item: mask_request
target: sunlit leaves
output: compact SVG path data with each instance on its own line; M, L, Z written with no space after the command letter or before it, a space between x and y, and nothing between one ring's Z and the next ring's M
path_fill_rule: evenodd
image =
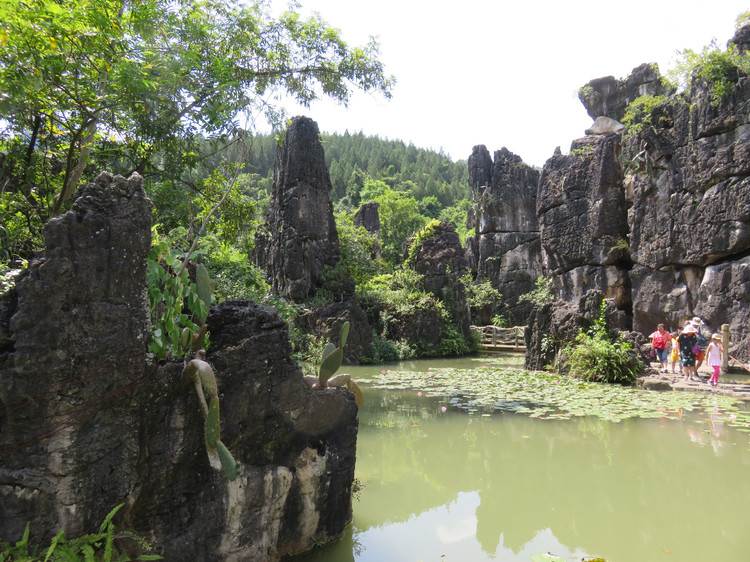
M196 0L140 0L132 3L119 0L36 0L32 2L0 0L0 113L9 126L0 133L0 144L15 138L20 154L41 153L46 157L19 167L34 170L11 182L31 186L39 175L61 195L55 203L54 212L60 211L60 203L72 194L91 157L96 158L103 138L115 139L105 150L116 151L113 160L128 171L137 170L148 178L151 171L175 181L193 164L186 149L198 136L217 137L238 132L237 114L265 112L272 122L281 123L282 115L273 108L273 100L284 93L305 104L323 95L345 103L355 88L376 91L389 98L393 82L377 59L377 45L373 42L362 48L351 48L319 17L303 18L291 10L277 19L272 16L268 3L249 4L227 0L208 2ZM29 134L33 122L40 122L40 135Z

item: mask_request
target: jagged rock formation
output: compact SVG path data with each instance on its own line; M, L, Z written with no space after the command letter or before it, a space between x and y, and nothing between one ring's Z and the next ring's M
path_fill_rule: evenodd
M423 278L425 291L432 294L443 302L460 333L466 338L470 337L470 320L469 311L467 306L464 286L460 279L469 271L464 250L461 245L460 239L453 224L442 222L434 228L434 232L415 249L413 267Z
M613 133L617 128L592 127L588 136L574 141L567 157L557 151L545 165L539 183L537 206L544 274L552 275L561 301L575 304L591 290L600 290L618 306L621 327L648 335L660 321L673 331L688 317L701 316L714 331L729 323L731 336L730 353L743 358L750 356L750 155L750 78L736 71L733 90L717 100L705 80L694 76L689 92L678 95L662 80L655 65L641 65L625 81L607 77L590 81L579 94L590 116L621 120L629 103L640 96L650 95L660 102L636 115L627 131ZM744 49L749 45L750 25L739 30L732 42ZM476 270L486 269L492 252L479 252L470 245L477 256ZM484 167L469 174L474 178L486 178L486 154L471 154ZM492 215L506 221L507 212L494 208ZM506 278L504 273L486 272L496 282Z
M475 234L467 240L467 255L470 267L475 272L478 281L490 280L493 286L502 293L504 307L499 312L508 316L512 324L518 325L525 324L530 308L529 303L518 303L517 298L534 288L534 281L543 271L539 224L536 213L539 172L523 163L520 157L504 148L495 152L493 163L486 146L480 145L474 147L468 162L470 186L476 195L474 210L469 222L469 228L474 228Z
M622 310L630 311L630 287L628 278L629 258L627 254L627 210L622 184L623 175L620 160L621 147L619 134L587 136L574 142L569 155L554 156L547 161L540 178L537 205L545 271L553 275L558 294L564 301L577 301L590 289L601 289L608 298L614 299Z
M137 474L134 470L139 456L137 419L118 417L114 404L127 404L132 397L132 389L144 378L146 346L151 334L146 295L146 257L150 245L151 205L136 174L128 180L103 174L79 192L70 211L50 221L44 228L45 256L33 261L15 287L15 304L8 314L8 337L0 393L0 537L19 539L28 520L36 530L54 535L59 525L71 530L69 536L95 527L116 504L115 497L122 501L135 486Z
M207 358L216 374L221 400L222 439L242 468L234 482L210 467L205 451L203 421L196 395L179 361L150 366L145 359L150 330L146 285L146 257L150 244L151 205L136 174L129 179L104 174L80 191L71 211L49 223L45 229L46 253L32 264L11 294L3 296L0 401L0 537L17 541L30 520L32 542L48 541L62 526L70 538L96 529L107 513L120 502L126 505L118 514L118 523L147 537L167 560L275 560L340 536L351 517L351 496L357 428L357 410L353 394L343 389L310 390L292 356L286 326L273 309L242 301L227 301L211 310L208 320L212 343Z
M339 261L340 251L330 195L332 187L317 124L311 118L299 116L294 118L286 131L284 143L276 152L274 164L274 179L267 220L268 239L259 243L255 261L266 270L274 292L296 301L304 301L323 286L325 269L335 267ZM353 284L349 281L345 290L350 298L353 294Z
M364 204L359 208L354 217L353 222L355 226L360 226L372 234L380 235L381 227L379 215L379 209L380 203L373 201Z
M660 96L674 94L674 88L662 78L657 65L645 63L632 70L631 74L624 80L619 80L611 76L594 79L589 82L579 90L578 96L591 118L596 119L601 116L608 117L617 121L622 121L629 104L637 98L645 95Z
M631 258L635 264L632 272L633 288L634 329L645 332L659 320L674 326L691 313L700 316L715 330L725 323L730 324L733 342L730 352L741 343L746 354L750 324L747 257L750 253L750 141L747 130L750 120L750 80L742 76L730 94L714 102L709 85L695 80L688 98L674 97L654 110L654 125L624 139L623 153L626 163L624 185L631 203L628 213Z
M353 222L355 226L364 228L370 234L376 236L378 240L373 250L373 259L377 260L381 259L381 247L379 242L379 238L381 233L381 227L379 213L379 209L380 203L374 201L365 203L359 208L354 217Z
M350 330L344 350L343 364L355 365L359 364L361 358L368 355L372 339L372 335L366 313L358 304L350 301L344 301L318 307L300 315L296 321L296 326L304 333L313 334L327 342L339 342L341 328L346 322L350 322Z

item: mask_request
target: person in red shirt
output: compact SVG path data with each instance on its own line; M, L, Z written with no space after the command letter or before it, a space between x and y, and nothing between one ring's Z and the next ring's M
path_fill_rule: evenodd
M661 365L660 372L668 372L667 365L668 367L669 349L671 346L671 334L665 328L664 324L660 323L657 327L657 330L649 336L656 356Z

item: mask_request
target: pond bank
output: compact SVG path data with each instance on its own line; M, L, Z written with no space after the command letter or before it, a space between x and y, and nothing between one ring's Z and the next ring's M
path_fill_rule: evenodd
M722 382L723 376L719 378L719 384L716 388L708 384L710 372L702 370L698 372L701 381L686 379L678 373L659 373L659 363L652 363L651 368L646 370L646 374L636 379L636 387L647 390L668 391L666 390L715 393L750 402L750 384L739 382Z

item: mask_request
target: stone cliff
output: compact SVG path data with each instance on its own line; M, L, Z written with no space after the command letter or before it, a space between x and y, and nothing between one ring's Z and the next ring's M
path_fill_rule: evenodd
M469 264L479 282L490 280L495 288L503 294L505 307L498 312L508 316L513 325L523 325L530 311L530 305L517 302L518 297L534 288L534 281L543 271L539 223L536 211L539 172L523 163L520 157L504 148L494 153L494 162L484 144L474 147L468 162L470 185L475 196L475 205L467 226L474 229L474 235L467 240L467 255Z
M677 93L662 79L655 65L641 65L624 81L609 77L593 80L581 89L580 97L591 117L600 122L584 137L573 141L569 155L557 152L546 163L537 183L519 191L519 178L506 174L490 194L509 192L508 207L488 206L481 186L496 182L485 147L475 148L469 161L470 173L477 196L477 235L468 247L476 273L488 277L504 294L513 294L506 288L512 271L553 277L558 298L575 304L591 290L599 290L616 303L621 328L649 334L660 321L674 330L688 317L699 316L714 330L729 323L732 338L730 353L747 359L750 354L750 158L750 78L740 72L734 73L731 91L717 99L704 79L694 78L689 92ZM643 95L654 101L652 107L643 106L627 129L618 125L628 107ZM528 250L520 255L500 241L523 231L529 235ZM739 29L733 43L746 49L750 28ZM538 241L531 239L534 221L538 221ZM524 311L514 310L511 316L517 321ZM533 196L536 213L528 211ZM507 269L493 265L511 263Z
M336 229L330 192L332 187L317 124L309 117L295 117L287 129L283 143L277 150L274 163L274 179L267 219L267 239L259 247L256 260L266 271L274 293L301 303L323 287L325 270L337 266L340 256L338 234ZM353 294L353 285L349 279L346 287L342 288L349 299Z
M211 309L208 322L212 342L206 359L216 372L221 404L222 439L242 468L234 481L210 467L204 443L204 425L195 391L183 372L183 362L148 363L146 353L150 334L149 307L146 297L146 257L149 249L151 205L136 174L129 179L104 174L80 191L71 211L47 224L44 251L0 304L0 537L17 541L30 520L32 542L48 541L62 527L70 538L95 529L113 507L124 502L117 523L147 538L167 560L276 560L340 536L351 519L351 496L358 419L354 395L343 389L310 390L292 356L286 326L273 309L242 301L227 301Z
M340 249L330 193L332 186L316 122L307 117L294 117L286 131L284 143L276 150L273 190L266 219L265 234L256 236L255 261L266 273L274 293L299 303L307 302L320 290L326 291L336 304L318 307L301 315L296 323L306 333L311 333L327 340L336 339L342 325L349 320L351 328L348 344L344 350L346 363L355 364L368 352L372 337L366 314L355 301L355 286L347 269L340 265ZM358 217L367 227L380 231L377 204L364 206Z

